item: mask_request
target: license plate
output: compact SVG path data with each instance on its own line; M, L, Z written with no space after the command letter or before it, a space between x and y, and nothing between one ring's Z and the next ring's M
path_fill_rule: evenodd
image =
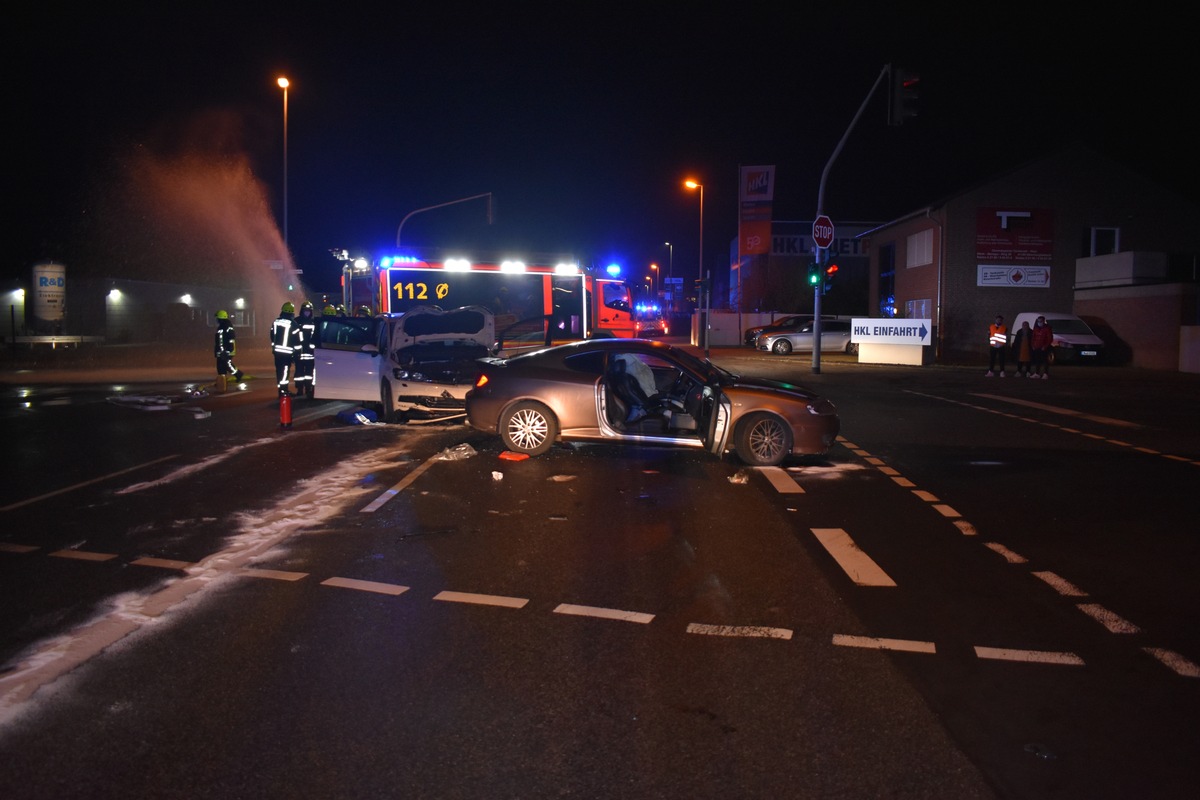
M1096 356L1098 353L1094 350L1084 350L1080 352L1082 356Z

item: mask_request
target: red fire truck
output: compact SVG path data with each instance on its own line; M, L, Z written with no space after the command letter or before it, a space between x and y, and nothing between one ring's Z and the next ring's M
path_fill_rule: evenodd
M495 314L496 333L502 342L539 342L552 343L596 337L632 337L636 335L629 290L621 279L596 275L574 264L535 265L513 260L496 263L472 263L464 259L429 261L399 258L383 262L378 272L378 308L381 313L404 312L416 306L436 305L446 309L480 305Z

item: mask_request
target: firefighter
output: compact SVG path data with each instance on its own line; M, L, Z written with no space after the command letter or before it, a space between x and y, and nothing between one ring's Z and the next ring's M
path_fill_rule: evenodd
M298 334L295 356L296 360L295 379L297 395L302 395L310 399L314 397L315 377L315 354L317 334L317 322L314 316L314 306L310 301L302 304L300 313L294 323Z
M289 371L294 360L298 345L297 329L294 317L295 308L292 302L284 302L279 317L273 322L270 337L276 370L279 396L289 395Z
M360 305L356 311L355 316L361 318L371 318L371 312L370 308L366 305Z
M333 305L329 304L326 304L323 309L322 314L323 317L333 317L337 315L337 312Z
M236 352L236 337L235 330L230 322L228 313L224 310L216 311L217 327L214 338L214 355L216 359L217 379L216 387L219 394L227 391L228 378L231 374L239 382L243 376L243 372L235 367L232 360Z

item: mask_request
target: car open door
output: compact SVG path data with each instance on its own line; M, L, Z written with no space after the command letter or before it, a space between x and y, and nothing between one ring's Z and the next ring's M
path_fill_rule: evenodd
M318 326L318 344L315 351L314 394L315 399L331 399L370 403L380 403L380 370L383 363L379 348L379 337L382 317L371 318L355 317L322 317Z
M709 385L704 388L704 412L707 416L703 423L705 427L705 446L713 454L720 456L725 452L729 432L732 409L731 402L727 396L716 386Z

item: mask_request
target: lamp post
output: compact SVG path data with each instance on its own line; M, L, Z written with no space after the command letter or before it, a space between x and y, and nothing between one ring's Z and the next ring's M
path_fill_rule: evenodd
M283 91L283 236L286 250L288 244L288 167L287 163L288 115L288 90L290 83L287 78L282 76L277 79L277 84Z
M673 278L673 245L669 242L664 242L664 245L668 247L669 251L668 278L669 279ZM670 306L672 312L676 310L675 304L677 292L675 292L673 282L671 282L671 286L672 296Z
M699 248L700 246L697 292L697 309L701 304L700 292L705 294L704 304L704 312L702 320L703 332L703 342L706 358L709 353L709 317L708 300L711 296L711 291L705 291L703 264L703 185L692 179L687 179L684 185L690 189L699 189L700 224L699 231Z
M658 272L659 266L653 262L649 267L651 271L651 288L652 298L657 299Z
M692 179L687 179L684 184L688 189L699 189L699 212L700 216L699 235L699 240L700 254L698 262L698 279L703 282L703 210L704 204L703 200L704 194L703 189L703 185Z

